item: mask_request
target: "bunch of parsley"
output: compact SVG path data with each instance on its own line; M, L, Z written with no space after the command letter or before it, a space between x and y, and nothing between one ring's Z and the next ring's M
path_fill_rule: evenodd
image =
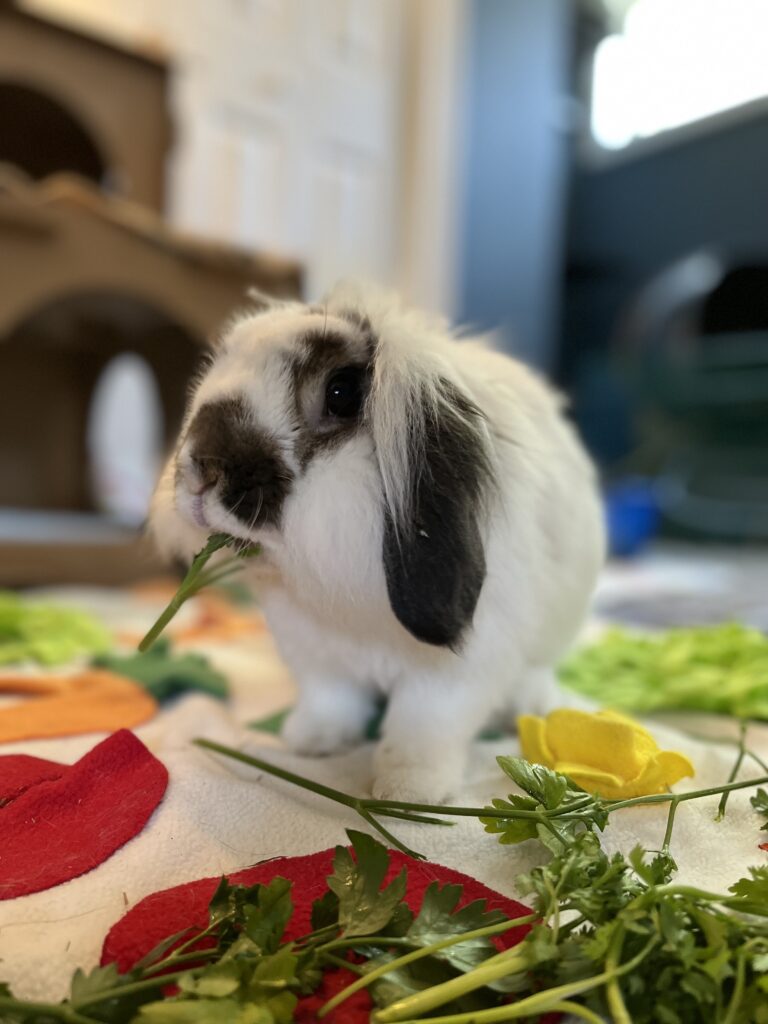
M481 899L457 910L461 886L430 884L415 916L403 900L407 881L405 869L382 889L390 858L385 847L365 834L349 831L354 856L346 847L337 848L326 893L312 905L311 932L293 941L284 941L284 932L293 912L290 881L276 876L268 885L232 886L223 878L209 905L209 923L205 929L168 937L126 974L119 975L115 964L95 968L88 976L78 969L71 982L69 997L60 1004L32 1003L14 999L7 986L0 986L0 1020L5 1024L130 1024L219 1024L287 1024L292 1021L299 997L316 989L324 969L341 966L360 973L380 1006L410 996L424 985L439 985L462 973L469 973L497 952L487 936L534 919L532 914L511 923L499 912L488 912ZM470 995L452 1002L457 1009L488 1006L488 997ZM342 959L351 948L368 960L363 967ZM173 982L178 994L162 999L162 990Z
M768 1024L768 867L754 868L722 894L674 883L676 868L669 849L679 802L722 793L723 801L732 790L768 782L767 777L689 793L607 801L584 792L563 775L517 758L500 758L500 765L519 790L485 808L427 808L441 814L472 810L502 843L539 842L549 853L548 861L516 881L533 906L531 914L511 922L479 901L457 910L462 890L458 886L431 884L416 915L405 905L406 869L382 889L390 858L385 848L370 836L349 832L353 853L339 846L326 892L313 906L310 934L285 942L283 933L292 913L291 884L282 878L249 888L221 883L211 903L206 930L169 938L124 976L113 965L74 977L69 998L59 1005L30 1004L14 999L6 987L0 995L0 1020L5 1024L204 1024L288 1024L301 996L316 989L323 970L344 965L359 977L318 1011L320 1019L361 988L369 988L375 1007L374 1024L430 1020L434 1024L482 1024L519 1019L534 1020L554 1010L594 1023L607 1020L620 1024ZM598 837L616 809L647 802L670 804L666 831L659 851L606 854ZM324 795L350 802L370 822L373 814L417 818L425 807L354 798L326 788ZM521 942L499 953L490 937L523 923L534 925ZM752 800L757 811L768 812L766 791L758 790ZM172 981L179 988L176 995L162 999L162 988ZM357 955L353 964L344 958L350 949ZM318 784L294 777L310 789ZM266 771L283 771L256 761Z

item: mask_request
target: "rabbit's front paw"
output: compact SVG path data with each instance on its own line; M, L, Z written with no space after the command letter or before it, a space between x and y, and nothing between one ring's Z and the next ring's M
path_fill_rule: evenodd
M321 715L298 707L288 715L282 730L282 738L293 752L308 756L324 756L342 752L358 744L363 736L363 729L357 721L351 721L341 716L333 717Z
M443 774L423 765L409 765L389 768L379 767L376 773L372 788L374 798L418 803L441 804L449 802L456 790L456 780L446 778Z

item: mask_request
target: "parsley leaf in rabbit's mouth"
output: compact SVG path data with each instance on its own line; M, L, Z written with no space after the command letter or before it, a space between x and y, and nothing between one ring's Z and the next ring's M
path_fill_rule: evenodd
M189 569L172 599L139 644L138 650L143 652L149 649L180 609L184 603L204 588L219 582L244 568L244 561L259 554L261 548L257 545L250 545L225 533L217 533L211 535L203 549L195 555ZM216 552L228 546L234 550L233 555L207 569L206 565Z

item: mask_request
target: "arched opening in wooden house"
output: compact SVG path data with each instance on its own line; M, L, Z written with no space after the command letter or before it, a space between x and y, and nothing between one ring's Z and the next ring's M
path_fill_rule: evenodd
M137 576L148 565L139 555L139 532L159 465L180 426L187 382L199 364L205 340L155 304L138 295L85 291L52 299L17 324L0 346L0 542L33 543L42 537L87 550L91 564L83 565L84 579L100 575L96 562L104 564L104 575L126 575L126 559L135 559Z
M87 441L94 391L103 374L116 357L131 354L140 357L155 381L164 423L163 445L171 440L178 429L182 413L186 380L192 375L202 352L203 342L164 311L139 296L98 292L84 292L53 299L19 323L0 346L0 435L6 440L0 449L0 507L79 511L97 511Z
M39 89L17 81L1 80L0 88L0 162L12 165L34 180L39 180L57 172L73 172L101 186L109 186L108 162L92 134L78 117L60 100L48 95Z

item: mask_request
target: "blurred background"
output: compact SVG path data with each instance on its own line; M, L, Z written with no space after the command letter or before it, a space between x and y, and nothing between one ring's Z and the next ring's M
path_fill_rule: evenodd
M210 336L250 286L314 300L339 277L362 274L399 287L409 300L479 329L497 329L500 344L540 368L567 393L576 423L602 471L614 554L632 556L660 538L681 542L711 569L713 551L756 581L730 589L731 600L768 620L757 572L768 529L768 4L761 0L113 0L0 0L0 585L127 581L157 568L138 537L158 466L178 425L187 383ZM700 601L707 582L687 573L687 587Z

